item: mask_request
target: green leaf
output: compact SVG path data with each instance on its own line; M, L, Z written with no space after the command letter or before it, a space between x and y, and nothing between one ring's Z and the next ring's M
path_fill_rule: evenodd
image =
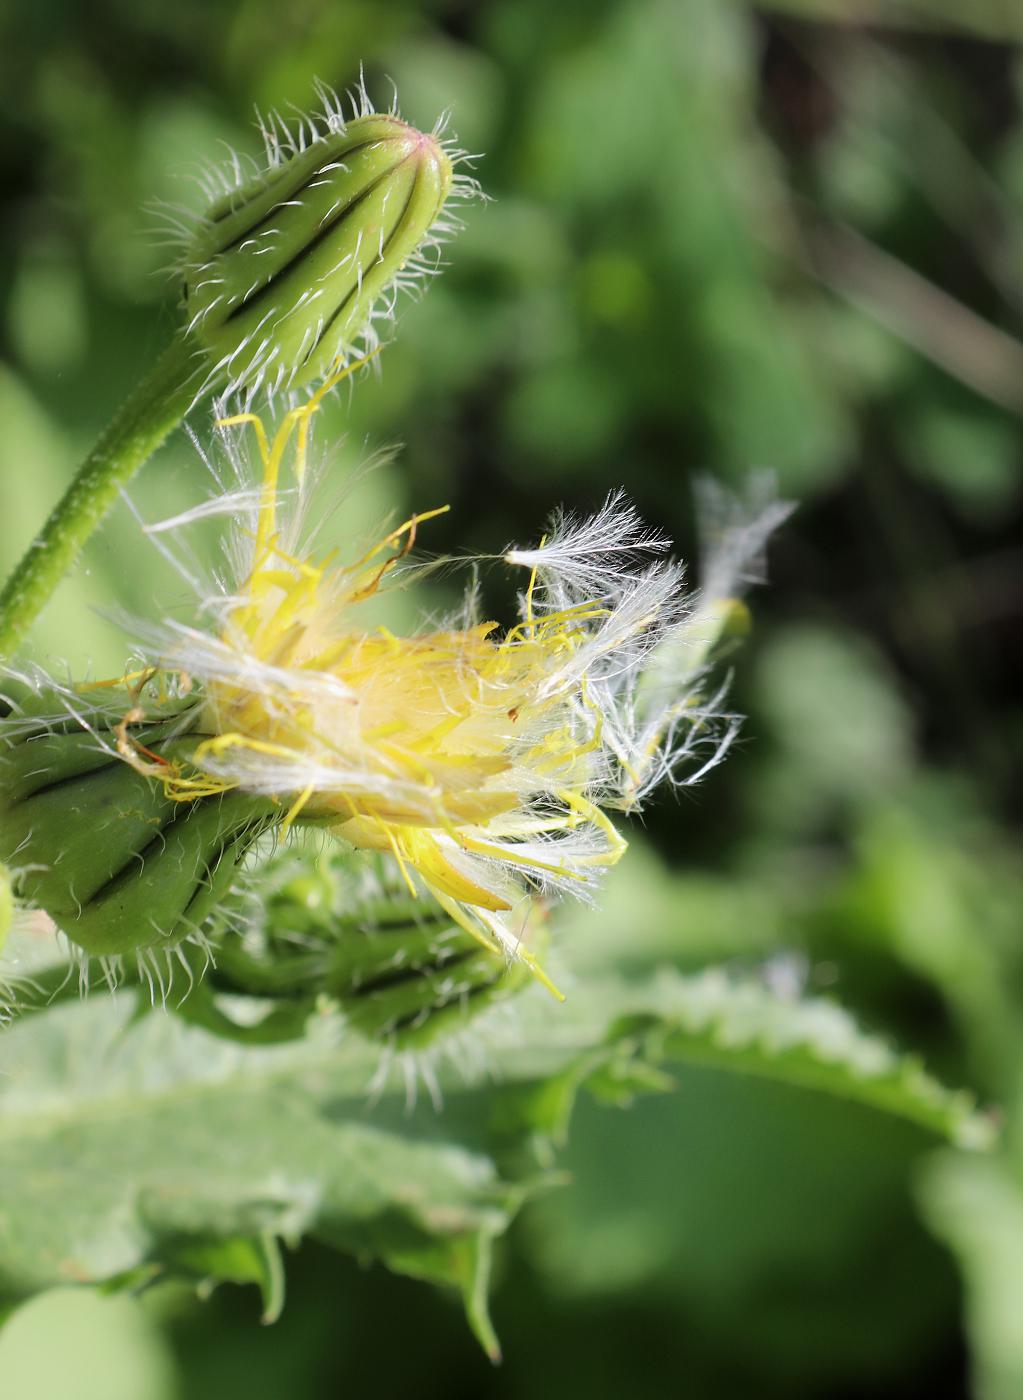
M614 1029L616 1039L641 1043L640 1060L656 1063L663 1058L690 1061L828 1092L910 1120L964 1148L989 1148L995 1137L994 1119L978 1110L972 1094L948 1089L926 1072L917 1056L898 1053L883 1039L862 1030L844 1008L820 997L801 1000L776 994L759 982L734 980L717 968L695 977L666 974L659 980L654 1009L645 1015L622 1020Z
M5 1111L0 1132L0 1294L19 1297L67 1280L97 1283L117 1279L154 1260L170 1272L259 1283L268 1316L279 1308L280 1289L271 1239L313 1235L349 1252L454 1285L474 1302L473 1319L489 1345L485 1314L477 1305L486 1256L472 1242L503 1230L522 1193L502 1180L488 1156L456 1141L424 1138L414 1118L375 1122L367 1113L367 1088L381 1051L363 1042L337 1045L337 1026L318 1026L305 1041L284 1051L242 1050L161 1014L130 1024L130 999L95 998L86 1004L65 1006L17 1025L5 1038L8 1076L0 1093Z
M590 941L591 969L559 1007L536 985L423 1052L390 1054L385 1043L364 1039L334 1010L313 1015L303 1038L281 1045L237 1045L163 1012L137 1018L132 994L61 1004L18 1022L3 1034L4 1074L0 1079L0 1297L20 1297L68 1280L137 1287L162 1274L259 1284L268 1318L280 1309L281 1287L275 1241L311 1236L344 1251L459 1291L477 1337L493 1358L499 1349L486 1309L490 1251L528 1193L553 1180L550 1173L581 1087L614 1104L673 1087L664 1065L691 1062L829 1092L908 1119L960 1144L981 1145L992 1131L966 1094L951 1093L828 1001L781 998L755 979L738 980L717 969L689 977L667 968L626 979L606 971L615 947L610 936L602 966L595 940ZM428 1091L414 1111L406 1106L420 1082Z
M899 1053L885 1039L862 1030L845 1008L822 998L799 999L774 993L760 980L733 977L719 967L688 977L664 967L652 980L631 986L607 983L587 989L592 1010L603 1003L606 1029L598 1036L599 1017L592 1018L590 1040L571 1055L564 1040L562 1064L543 1056L544 1040L540 1026L523 1033L522 1059L536 1055L531 1082L503 1103L501 1126L506 1135L531 1128L556 1141L565 1139L576 1094L584 1086L603 1100L626 1105L636 1093L664 1092L672 1083L660 1067L666 1062L690 1063L765 1078L857 1102L915 1123L961 1147L989 1148L996 1134L994 1118L978 1109L971 1093L948 1089L926 1072L917 1056ZM574 1009L569 1005L562 1020L567 1031Z

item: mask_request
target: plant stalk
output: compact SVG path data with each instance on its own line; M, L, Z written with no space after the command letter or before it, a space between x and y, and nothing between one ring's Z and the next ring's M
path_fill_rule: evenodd
M201 372L196 362L193 348L180 333L119 409L0 593L0 658L14 652L64 576L115 501L120 490L181 421L191 405Z

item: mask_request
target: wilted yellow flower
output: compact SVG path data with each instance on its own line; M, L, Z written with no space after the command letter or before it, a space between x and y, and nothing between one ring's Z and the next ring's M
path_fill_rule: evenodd
M635 806L658 781L691 782L721 758L738 725L701 686L710 637L720 626L721 598L690 599L682 592L682 566L663 557L667 542L647 530L619 494L588 521L559 517L536 548L507 550L503 560L524 572L519 618L511 628L475 616L471 597L458 620L404 637L363 621L363 606L406 565L421 526L446 508L413 515L355 559L316 555L301 542L309 429L327 385L270 433L255 413L230 416L219 423L242 477L242 490L215 509L251 507L251 518L235 534L240 577L203 601L218 621L209 632L171 622L142 630L157 670L200 683L202 697L188 758L155 756L132 744L126 726L124 752L172 798L186 803L239 789L279 803L283 824L315 822L357 847L392 854L412 892L429 891L458 924L491 947L534 964L520 937L536 890L587 896L626 847L607 812ZM718 590L731 589L779 516L774 506L753 522L728 530ZM253 434L261 466L259 489L247 488L235 430Z

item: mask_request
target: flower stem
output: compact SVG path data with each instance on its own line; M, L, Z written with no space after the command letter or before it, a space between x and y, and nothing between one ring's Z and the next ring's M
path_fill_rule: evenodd
M121 406L0 594L0 658L13 652L116 499L119 492L183 418L191 404L200 377L192 349L180 334Z

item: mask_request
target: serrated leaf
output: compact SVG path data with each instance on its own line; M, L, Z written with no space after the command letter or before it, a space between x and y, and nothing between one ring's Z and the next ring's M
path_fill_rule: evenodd
M908 1120L959 1146L979 1149L989 1147L997 1134L994 1117L979 1110L971 1093L947 1089L924 1069L918 1057L897 1052L885 1039L862 1030L845 1008L822 998L795 999L773 993L761 980L734 977L716 967L690 977L666 968L648 982L629 986L607 983L587 989L591 1010L602 1003L607 1017L604 1033L597 1038L598 1017L590 1019L590 1043L571 1056L566 1036L560 1068L543 1055L543 1033L523 1033L522 1058L537 1056L531 1081L501 1103L499 1127L507 1137L530 1128L556 1141L564 1139L577 1093L584 1087L605 1101L627 1104L636 1093L663 1092L672 1086L662 1068L664 1062L695 1063L829 1093Z
M694 1061L838 1094L910 1119L956 1142L979 1146L991 1129L966 1096L949 1092L829 1002L782 999L757 980L738 981L717 970L692 977L664 971L635 982L592 974L557 1008L538 986L476 1018L469 1033L442 1042L429 1054L397 1056L390 1073L381 1047L358 1036L335 1014L313 1017L304 1039L280 1046L239 1046L163 1013L134 1018L132 995L61 1005L18 1023L4 1034L5 1076L0 1079L0 1296L22 1296L62 1281L145 1281L152 1266L197 1276L259 1282L270 1312L275 1294L244 1250L255 1240L312 1236L345 1251L459 1290L477 1336L493 1357L498 1347L485 1307L489 1253L565 1132L580 1087L619 1104L638 1093L668 1089L663 1063ZM445 1111L403 1112L403 1100L417 1079L446 1100ZM370 1112L370 1086L375 1080L380 1103Z
M914 1122L964 1148L988 1148L996 1132L993 1118L979 1111L972 1094L948 1089L926 1071L918 1057L897 1052L886 1040L862 1030L845 1008L822 998L796 999L778 995L759 982L735 980L716 968L698 976L687 978L668 973L659 978L654 1008L647 1015L621 1021L612 1033L619 1039L640 1037L644 1044L643 1059L656 1062L662 1058L694 1061L727 1070L757 1075L851 1099Z
M365 1045L341 1050L328 1038L312 1036L292 1053L241 1050L161 1015L130 1025L130 999L96 999L34 1018L11 1032L0 1141L0 1293L16 1297L65 1281L104 1282L158 1260L176 1271L259 1282L271 1313L278 1293L268 1262L239 1257L240 1242L314 1235L350 1252L450 1283L470 1296L479 1291L471 1241L503 1230L521 1193L501 1180L490 1158L455 1141L421 1139L414 1121L377 1123L366 1113L366 1085L380 1053Z
M209 1289L221 1282L240 1284L253 1283L259 1287L263 1303L263 1323L269 1324L277 1320L284 1306L285 1294L284 1266L278 1241L272 1233L265 1232L254 1236L187 1238L164 1249L164 1257L176 1269L196 1278Z

